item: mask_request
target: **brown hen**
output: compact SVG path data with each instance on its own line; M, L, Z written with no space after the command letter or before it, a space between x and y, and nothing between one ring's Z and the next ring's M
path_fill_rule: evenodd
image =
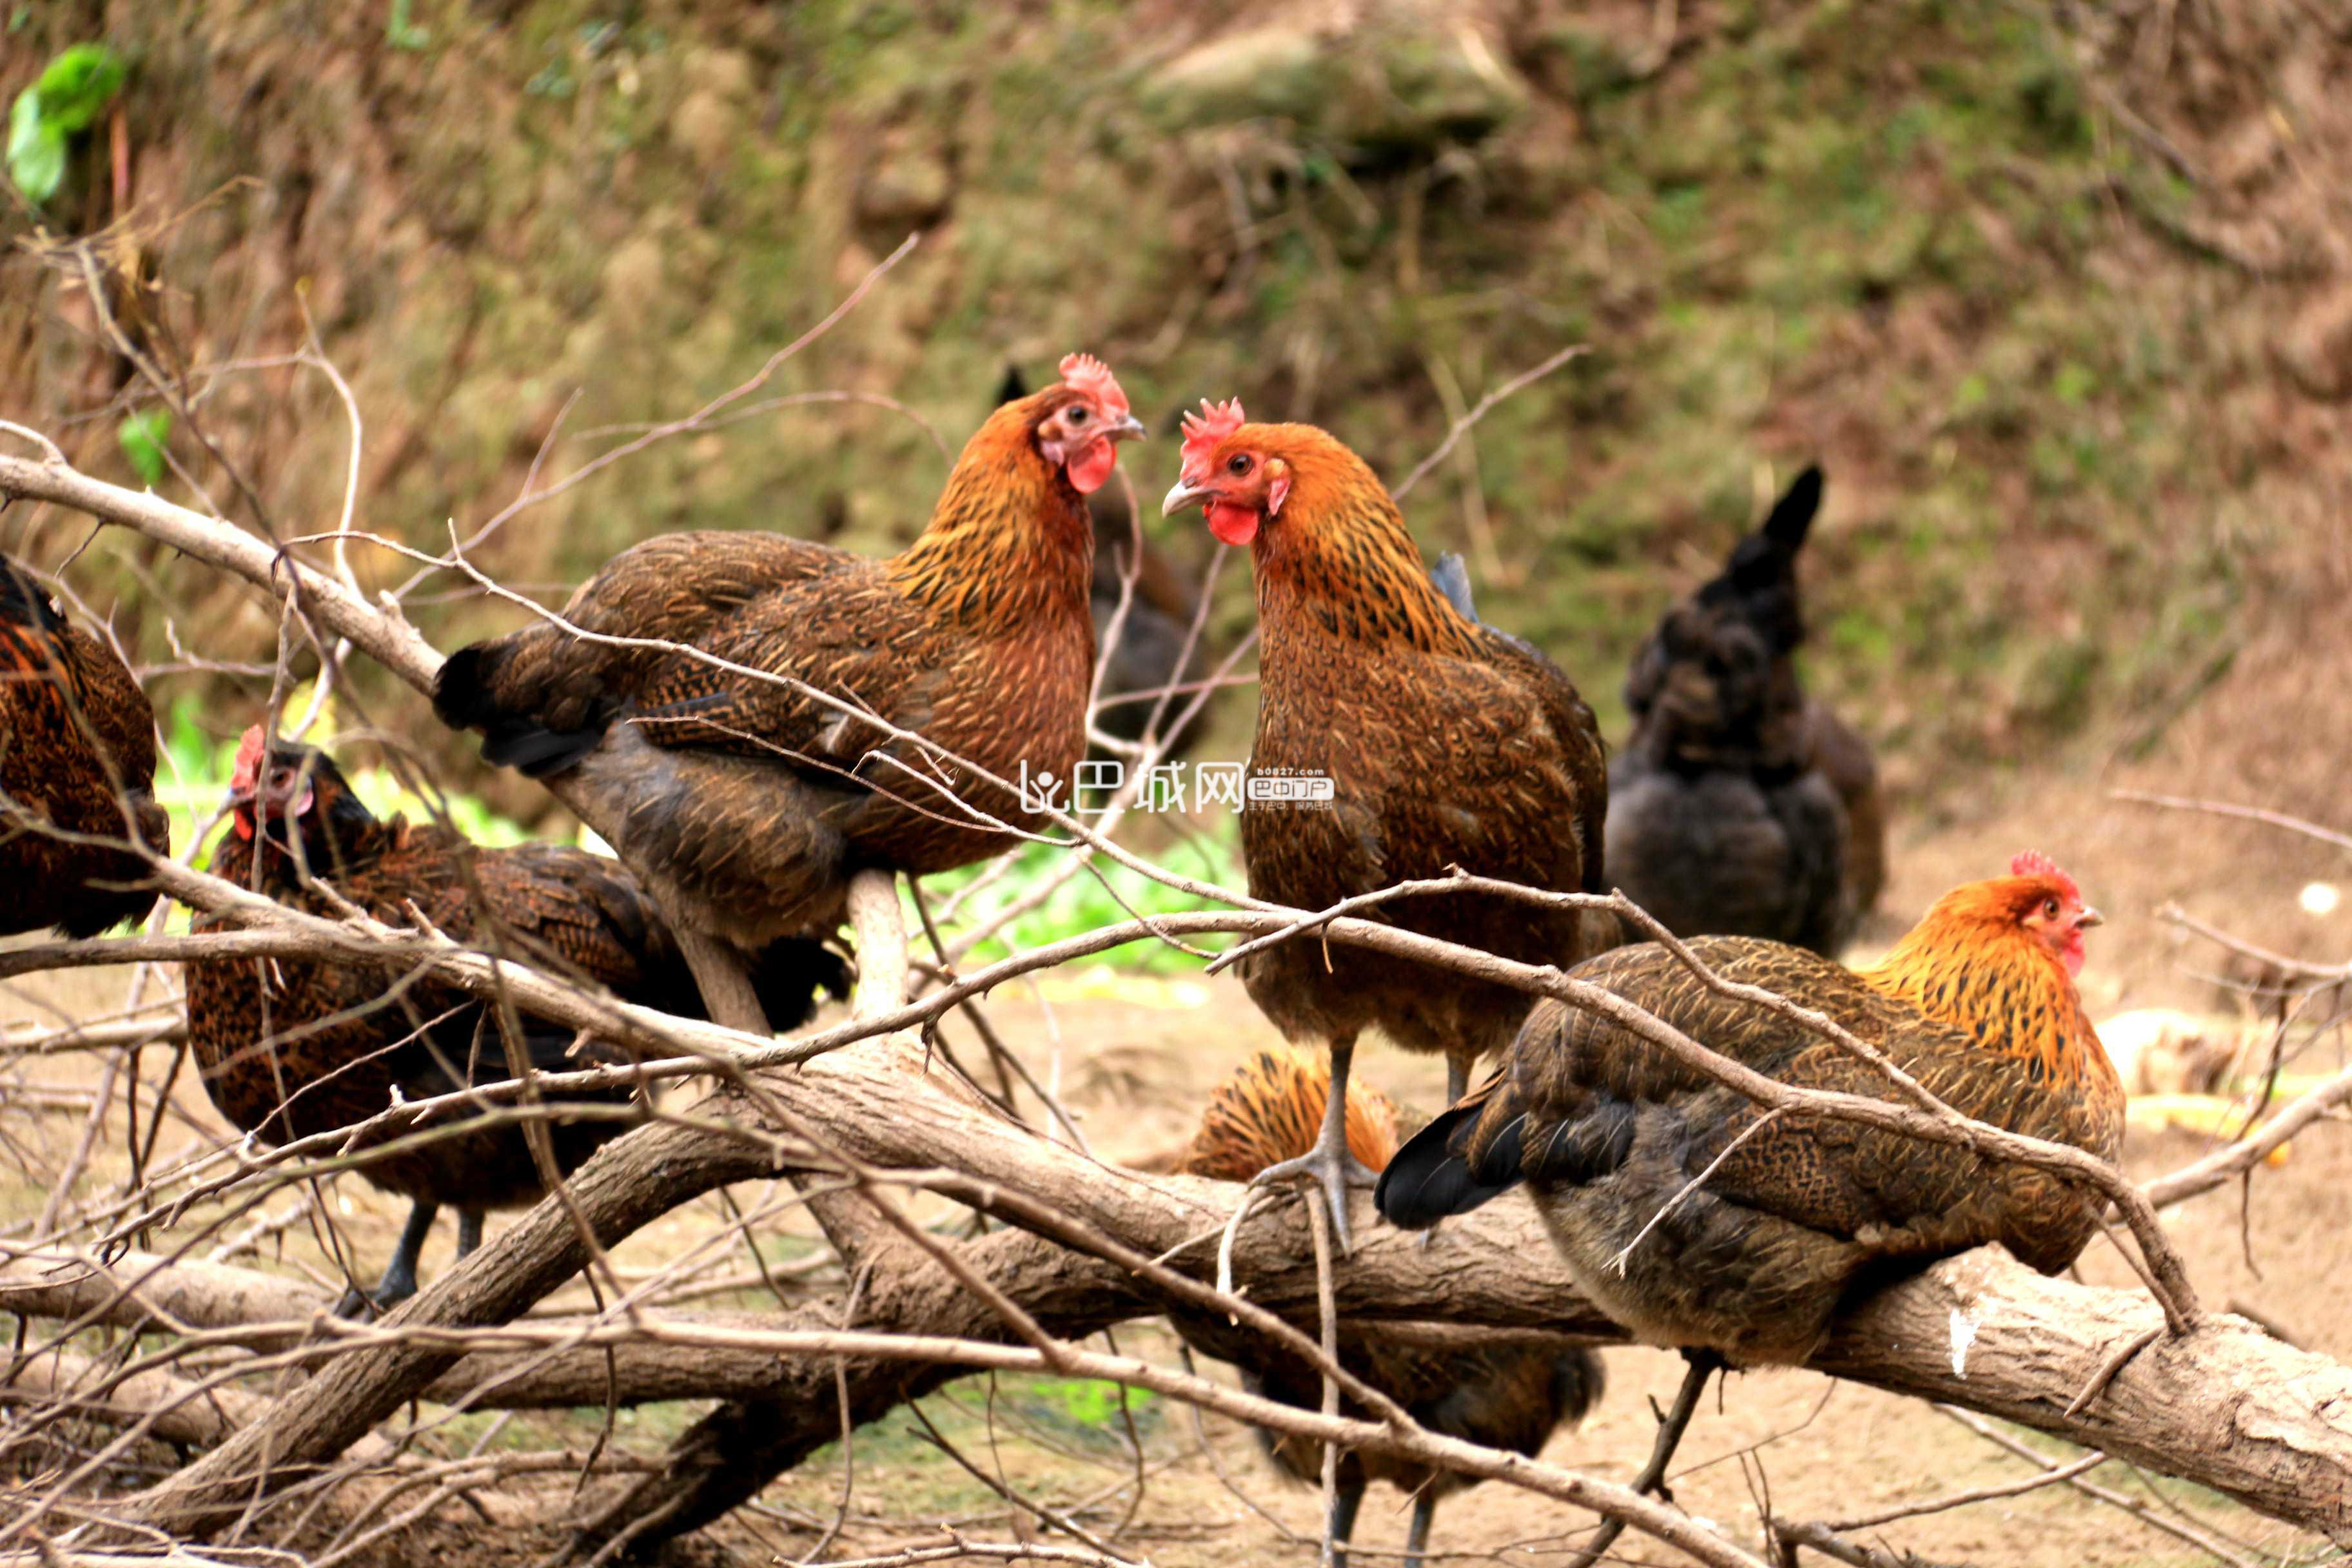
M1899 1270L1994 1240L2045 1273L2069 1265L2096 1229L2096 1200L2050 1172L1850 1122L1798 1115L1777 1118L1602 1016L1547 1000L1531 1015L1497 1075L1418 1134L1389 1166L1377 1201L1392 1222L1412 1228L1473 1207L1521 1181L1528 1183L1580 1288L1635 1335L1656 1343L1712 1350L1743 1364L1803 1362L1848 1294ZM2121 1146L2124 1095L2074 986L2084 929L2099 921L2072 881L2040 856L2019 856L2011 874L1948 892L1879 964L1857 973L1787 944L1739 938L1698 938L1690 949L1722 979L1761 986L1834 1019L1964 1115L2113 1159ZM1891 1100L1895 1092L1874 1066L1780 1014L1717 994L1660 944L1625 947L1580 965L1575 976L1623 996L1714 1051L1786 1084Z
M89 938L146 913L155 902L143 859L121 847L133 827L139 841L158 853L168 852L169 819L152 794L157 758L153 709L120 657L90 633L66 621L32 576L16 563L0 555L0 879L10 890L7 908L0 912L0 936L53 927L67 938Z
M1564 672L1528 643L1485 626L1433 583L1395 503L1362 460L1322 429L1298 425L1246 424L1237 401L1187 420L1183 473L1162 510L1202 505L1218 539L1252 547L1263 643L1260 710L1250 771L1328 778L1332 795L1320 807L1252 802L1241 817L1243 846L1253 896L1312 910L1405 880L1463 871L1559 892L1601 890L1604 755L1591 710ZM1328 1041L1335 1080L1345 1086L1356 1037L1372 1026L1406 1049L1446 1055L1456 1095L1475 1057L1507 1044L1531 1005L1527 993L1352 947L1308 941L1277 944L1247 958L1242 974L1252 999L1287 1037ZM1615 922L1486 896L1399 899L1366 912L1405 929L1531 963L1565 963L1615 941ZM1308 1173L1321 1180L1344 1239L1347 1184L1369 1184L1370 1174L1348 1157L1338 1117L1330 1117L1312 1153L1262 1173L1262 1180Z
M650 540L616 556L571 598L563 618L593 637L682 643L733 668L671 647L589 639L547 623L463 649L444 665L435 706L450 725L482 730L485 757L536 776L567 775L567 795L650 888L671 920L743 952L838 924L850 876L866 867L924 875L989 857L1042 819L1016 791L1060 803L1085 746L1085 712L1094 661L1089 612L1092 531L1085 497L1109 478L1117 441L1141 433L1122 392L1100 363L1076 354L1063 362L1065 382L997 409L965 447L926 529L906 552L882 562L772 532L688 532ZM980 780L940 751L1013 784L1015 791Z
M258 726L246 733L232 782L232 830L212 858L214 874L318 915L341 918L334 894L393 926L413 924L410 904L451 939L545 967L631 1002L688 1016L701 1016L697 986L651 900L618 863L578 849L541 844L484 850L440 826L375 818L324 752L280 741L264 752ZM186 989L191 1042L207 1093L228 1121L273 1143L352 1127L394 1106L512 1078L505 1043L484 1005L446 983L386 967L292 957L190 963ZM544 1194L544 1181L520 1127L513 1125L447 1135L367 1161L358 1168L373 1185L411 1198L414 1206L397 1247L371 1299L383 1309L415 1292L416 1257L440 1205L458 1209L460 1258L478 1242L484 1210L529 1204ZM788 1026L812 1012L815 988L845 989L845 965L815 942L790 940L763 952L755 977L763 1005ZM569 1098L586 1113L549 1122L556 1166L567 1173L631 1122L627 1089ZM521 1047L534 1068L555 1073L627 1058L593 1038L577 1050L572 1027L523 1014ZM449 1123L373 1132L361 1150ZM196 931L218 929L216 918L199 916ZM363 1305L356 1290L342 1310Z
M1349 1372L1398 1401L1421 1425L1445 1435L1534 1457L1560 1425L1580 1421L1599 1399L1604 1384L1601 1365L1592 1352L1505 1344L1478 1349L1440 1350L1342 1333L1339 1358ZM1264 1051L1238 1069L1213 1095L1182 1169L1190 1174L1244 1182L1270 1163L1312 1149L1329 1100L1330 1076L1325 1063L1292 1050ZM1336 1568L1346 1566L1345 1551L1367 1484L1382 1479L1415 1499L1404 1559L1409 1568L1421 1562L1437 1501L1473 1484L1455 1474L1375 1454L1349 1451L1341 1456L1329 1522ZM1250 1391L1302 1410L1320 1410L1321 1379L1312 1367L1213 1313L1171 1312L1171 1323L1193 1349L1236 1365ZM1350 1153L1372 1170L1383 1168L1397 1147L1397 1110L1386 1096L1358 1082L1346 1094L1345 1122ZM1269 1456L1286 1475L1309 1485L1320 1480L1321 1446L1311 1439L1259 1432ZM1360 1418L1366 1412L1343 1399L1342 1413Z
M1635 1489L1657 1489L1707 1376L1718 1365L1804 1362L1846 1300L1937 1258L1997 1240L2026 1264L2053 1274L2074 1261L2097 1227L2096 1198L2051 1172L1847 1121L1770 1113L1603 1017L1547 999L1530 1016L1496 1076L1422 1131L1390 1163L1376 1197L1383 1215L1406 1228L1433 1225L1526 1181L1579 1288L1640 1339L1680 1348L1692 1363ZM2075 991L2085 928L2099 922L2072 879L2038 853L2017 856L2010 875L1949 891L1878 965L1851 972L1809 951L1754 938L1699 937L1688 946L1721 979L1762 987L1828 1016L1963 1115L2114 1160L2124 1131L2122 1089ZM1574 975L1622 995L1712 1050L1788 1085L1895 1100L1885 1075L1842 1046L1767 1008L1721 996L1659 943L1623 948L1579 965ZM1598 1560L1618 1532L1611 1521L1581 1552L1580 1565Z

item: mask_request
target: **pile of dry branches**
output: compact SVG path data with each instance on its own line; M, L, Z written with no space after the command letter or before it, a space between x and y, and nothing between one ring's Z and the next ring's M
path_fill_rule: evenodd
M2107 1199L2146 1290L2122 1291L2041 1278L1991 1249L1949 1260L1852 1312L1814 1361L1820 1371L2049 1433L2092 1451L2017 1485L1924 1503L1919 1511L2082 1479L2101 1456L2195 1481L2340 1547L2352 1546L2352 1371L2203 1305L2158 1216L2164 1206L2256 1172L2270 1151L2352 1099L2352 1070L2338 1073L2191 1166L2144 1187L2088 1154L1969 1121L1885 1067L1889 1099L1802 1091L1760 1078L1619 999L1551 968L1518 965L1360 918L1373 899L1323 911L1273 908L1146 860L1117 839L1133 789L1098 817L1057 819L1067 879L1112 860L1197 898L1198 912L1133 919L973 968L970 955L1021 910L979 921L944 910L919 963L888 878L861 877L851 896L860 983L851 1017L779 1041L612 1002L504 952L465 949L432 929L303 915L170 858L152 864L159 890L227 924L212 934L38 943L0 952L0 980L68 966L130 965L121 1007L10 1027L0 1050L20 1063L70 1050L100 1054L101 1081L68 1104L83 1131L37 1220L0 1235L0 1307L18 1326L0 1382L0 1563L341 1563L452 1509L537 1531L556 1560L604 1563L722 1518L823 1446L974 1369L1037 1370L1139 1388L1243 1421L1518 1486L1723 1568L1790 1560L1800 1546L1853 1563L1888 1560L1855 1534L1889 1521L1766 1519L1763 1540L1742 1542L1665 1502L1579 1471L1434 1434L1324 1353L1334 1327L1430 1341L1535 1333L1606 1344L1620 1334L1553 1267L1532 1207L1508 1199L1448 1226L1437 1252L1381 1226L1337 1262L1301 1204L1263 1206L1225 1236L1241 1189L1104 1164L980 1009L993 987L1137 941L1178 944L1205 933L1363 944L1597 1009L1761 1104L1901 1130L2055 1170ZM204 953L329 955L435 973L470 992L629 1046L638 1064L549 1076L398 1109L362 1129L270 1148L219 1142L173 1106L186 1045L166 965ZM610 1143L559 1191L380 1323L334 1319L325 1289L242 1262L289 1228L333 1228L322 1182L354 1164L350 1139L400 1119L431 1139L436 1110L534 1115L538 1092L626 1081L662 1089L649 1122ZM467 552L513 515L663 437L702 428L749 396L838 312L729 395L524 495L485 527L431 555L356 524L283 539L79 473L37 432L1 424L30 454L0 456L0 498L87 514L240 579L283 606L270 712L290 731L352 693L342 668L356 651L426 692L441 660L391 595L371 597L352 565L362 548L415 562L408 588L443 573L548 614L473 568ZM1174 1304L1223 1313L1316 1364L1365 1416L1307 1413L1089 1341ZM1139 1449L1135 1477L1087 1510L1056 1510L1008 1489L1003 1540L957 1531L874 1561L1128 1562L1117 1521L1146 1482ZM442 1442L460 1414L700 1400L719 1403L651 1461L601 1440L585 1452ZM730 1188L740 1191L649 1274L616 1268L610 1248L646 1226ZM1169 692L1144 742L1127 746L1139 782L1205 689ZM805 1205L828 1246L781 1268L757 1244ZM121 1122L132 1152L130 1179L109 1189L89 1178L94 1148ZM937 1030L951 1013L974 1020L991 1060L969 1075ZM773 1296L765 1310L698 1310L697 1300L752 1288ZM2225 1562L2247 1556L2187 1521L2159 1524ZM279 712L297 669L317 672L309 713ZM1759 998L1868 1057L1869 1047L1780 998ZM1600 905L1642 921L1628 903L1486 886L1512 896ZM2342 983L2347 970L2281 960L2298 983ZM1433 1258L1444 1266L1445 1321L1427 1321ZM1215 1286L1222 1237L1235 1288Z

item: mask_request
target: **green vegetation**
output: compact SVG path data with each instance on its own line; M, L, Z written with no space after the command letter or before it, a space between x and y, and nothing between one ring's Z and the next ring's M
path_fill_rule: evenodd
M1197 910L1200 900L1098 857L1087 869L1061 881L1050 896L975 950L971 959L983 963L1138 917ZM967 887L986 878L986 885L965 898L957 913L959 926L981 925L1002 910L1026 902L1044 883L1065 876L1071 850L1038 843L1021 850L1009 871L998 874L992 862L924 879L925 895L935 912ZM1229 816L1210 818L1212 832L1192 834L1151 858L1172 870L1237 890L1247 887L1241 863L1236 819ZM1144 941L1110 950L1095 961L1151 973L1197 973L1201 961L1160 941ZM1192 945L1217 951L1230 939L1213 936L1191 939ZM917 929L915 913L908 908L909 929Z
M11 110L6 160L10 178L26 198L37 206L47 203L63 182L70 140L89 127L122 85L126 67L114 52L101 44L79 43L60 52L34 84L19 92Z
M117 428L118 440L127 459L150 488L160 485L166 467L165 449L173 420L170 410L158 405L125 416Z
M179 341L300 340L300 318L269 279L308 276L322 346L352 377L370 425L363 516L422 546L509 501L542 441L554 473L740 381L830 309L910 231L924 242L851 316L774 374L764 396L855 387L899 398L953 445L977 422L1008 357L1035 374L1073 345L1106 353L1152 421L1205 393L1330 426L1391 477L1437 444L1454 410L1566 342L1595 353L1496 409L1408 507L1424 548L1465 550L1490 616L1549 647L1621 734L1617 687L1633 643L1799 462L1827 461L1829 509L1807 564L1816 634L1809 672L1916 782L2014 761L2106 724L2147 731L2248 634L2247 606L2294 573L2295 530L2235 522L2267 470L2287 471L2263 333L2228 324L2229 267L2178 238L2205 199L2104 108L2084 43L2034 9L1826 0L1692 12L1663 64L1643 26L1564 4L1504 7L1481 54L1444 16L1416 32L1412 6L1328 47L1214 25L1148 40L1110 0L1028 9L848 4L613 9L590 0L404 6L266 39L188 0L111 43L140 64L126 103L134 136L168 138L170 190L142 183L142 200L206 216L152 234L145 256ZM520 516L478 557L508 581L560 585L648 533L687 526L818 529L869 552L900 544L925 518L944 468L914 423L870 403L802 403L641 452L614 472ZM280 518L335 515L347 433L323 405L289 422L267 398L214 397L203 415L226 449L250 457ZM77 411L62 333L0 378L43 388L36 424ZM97 0L65 0L24 24L27 49L77 45L109 24ZM514 624L509 611L464 603L421 613L439 646ZM1244 573L1227 572L1214 626L1229 640L1253 618ZM1154 441L1128 458L1139 493L1164 482L1170 448ZM221 615L247 647L206 651L257 658L268 622ZM1239 756L1246 703L1232 703L1216 754ZM121 461L143 478L161 443L125 439ZM1159 537L1197 543L1197 522L1151 519ZM409 568L362 551L362 568L389 582ZM267 93L222 90L226 59ZM518 785L485 783L513 811L534 809Z

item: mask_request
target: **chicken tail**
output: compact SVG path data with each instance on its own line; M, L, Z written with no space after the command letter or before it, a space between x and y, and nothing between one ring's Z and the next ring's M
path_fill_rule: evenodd
M500 694L500 686L515 648L509 639L473 644L451 655L445 662L435 685L434 704L436 715L451 728L479 730L484 735L483 756L495 765L512 766L530 777L540 778L562 773L579 762L602 739L607 725L600 721L581 728L551 728L531 712L520 710Z
M1404 1144L1382 1171L1375 1191L1375 1204L1383 1216L1402 1229L1427 1229L1447 1217L1474 1210L1518 1183L1521 1178L1521 1133L1524 1117L1507 1121L1474 1161L1470 1150L1471 1135L1488 1109L1483 1090L1440 1114Z

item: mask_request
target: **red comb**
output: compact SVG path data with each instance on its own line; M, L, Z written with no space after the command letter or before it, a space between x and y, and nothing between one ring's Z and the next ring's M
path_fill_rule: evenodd
M2011 873L2015 876L2043 877L2051 879L2062 884L2070 898L2080 900L2079 886L2045 854L2038 850L2027 850L2015 855L2011 863Z
M1064 357L1057 368L1065 384L1086 395L1100 405L1105 412L1115 416L1126 416L1130 409L1126 395L1108 366L1091 354L1074 353Z
M1203 399L1200 415L1186 413L1182 419L1181 477L1187 483L1196 483L1205 477L1207 462L1218 446L1244 424L1246 416L1237 397L1219 405Z
M250 789L257 781L266 748L262 726L255 723L244 732L234 762L231 783L233 789Z

